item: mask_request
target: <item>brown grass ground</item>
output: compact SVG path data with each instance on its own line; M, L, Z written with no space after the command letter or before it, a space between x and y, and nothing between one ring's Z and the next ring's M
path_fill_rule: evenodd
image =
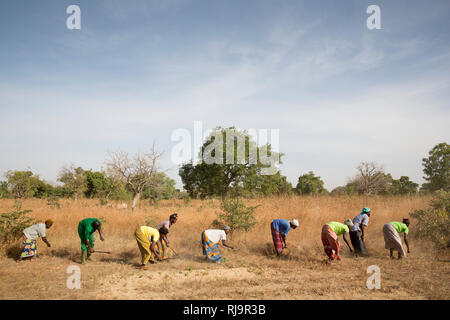
M128 210L121 210L99 205L99 200L62 200L60 209L50 208L45 200L25 200L22 209L33 209L32 216L41 220L51 218L56 223L47 233L53 247L49 248L39 239L38 247L41 257L34 261L16 262L17 245L4 245L0 258L0 299L7 299L376 299L450 299L450 269L448 253L438 255L430 244L414 237L414 219L411 226L411 254L401 261L391 260L385 248L381 228L385 223L407 217L412 210L426 207L430 199L425 197L319 197L292 197L248 200L249 205L261 204L255 214L258 223L250 233L234 233L232 241L238 250L221 249L227 261L220 264L211 264L203 259L200 244L200 233L209 227L219 212L220 200L172 201L164 201L152 206L143 200L135 215ZM329 263L323 251L320 235L322 225L329 221L342 221L359 213L364 206L369 206L373 212L367 233L366 242L370 256L366 258L354 258L341 239L343 261ZM167 218L173 212L179 212L179 219L169 234L172 246L178 252L179 258L152 265L150 271L139 270L140 255L132 233L147 220L157 223ZM77 233L78 221L87 217L97 217L103 220L104 242L99 241L97 236L96 249L113 251L111 255L95 254L97 261L80 266L79 240ZM289 249L282 259L275 257L270 230L270 221L275 218L295 218L299 219L301 227L290 231L287 240ZM381 290L370 290L366 288L367 268L371 264L381 268ZM65 272L71 264L81 267L81 290L69 290L65 284L69 275ZM14 210L14 200L0 200L0 213Z

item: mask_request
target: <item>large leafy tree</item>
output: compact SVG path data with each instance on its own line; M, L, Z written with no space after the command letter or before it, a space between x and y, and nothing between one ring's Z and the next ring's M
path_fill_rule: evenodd
M433 192L434 191L441 189L446 191L450 191L450 145L444 142L437 145L431 150L429 152L429 157L421 159L424 167L423 171L425 175L424 178L427 182L422 187L424 190Z
M164 172L157 172L153 177L149 185L144 188L142 198L145 199L149 199L155 201L174 198L177 192L175 186L176 182L165 174Z
M30 171L13 171L9 170L5 175L7 179L8 184L11 194L16 198L24 198L33 197L38 190L39 180L39 176L35 175Z
M63 187L65 195L77 199L81 197L85 194L87 188L85 171L80 167L75 167L73 164L68 167L63 167L60 171L58 178L58 181L63 183Z
M310 170L307 174L303 174L298 178L298 182L295 189L296 189L297 193L301 195L315 195L322 194L327 192L325 188L324 187L324 183L321 179L320 176L315 176L313 172Z
M198 163L191 162L183 165L179 170L179 174L182 180L184 188L191 197L197 197L220 196L224 198L238 190L244 189L247 182L263 175L267 175L276 174L278 170L272 171L276 163L281 163L280 159L282 155L272 151L271 145L269 144L257 147L256 143L246 131L241 131L232 127L225 129L217 126L207 138L200 151L199 156L202 160Z
M418 187L419 185L410 180L409 177L405 176L401 176L400 179L396 180L392 180L390 191L391 194L396 195L414 194L417 193Z
M86 182L86 189L85 193L86 197L91 198L97 197L102 198L106 198L111 190L112 181L108 178L104 172L98 172L90 170L84 171Z

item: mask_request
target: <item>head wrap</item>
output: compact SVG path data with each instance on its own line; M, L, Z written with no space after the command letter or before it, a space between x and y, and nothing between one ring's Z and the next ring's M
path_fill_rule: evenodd
M170 215L170 220L177 219L178 218L178 214L177 213L173 213L175 214Z
M92 223L93 227L94 225L96 229L100 230L102 225L101 221L98 219L97 219Z
M224 230L231 230L231 227L227 225L228 226L224 226L223 229Z
M351 219L349 218L345 220L344 224L350 227L354 226L353 225L353 223Z
M49 219L48 218L45 222L46 226L50 227L51 226L53 225L53 220Z
M370 208L366 207L364 207L362 211L362 213L370 213L371 212Z
M294 220L290 221L290 225L291 224L296 227L300 226L299 225L299 223L297 219L292 219Z

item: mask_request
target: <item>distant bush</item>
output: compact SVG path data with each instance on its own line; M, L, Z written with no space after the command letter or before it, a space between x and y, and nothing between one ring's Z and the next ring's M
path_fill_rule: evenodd
M7 213L2 213L0 216L0 238L2 243L6 243L14 241L18 239L22 234L24 229L30 226L35 223L34 219L28 216L31 210L25 210L23 211L15 211Z
M231 199L226 199L222 201L221 208L223 212L219 214L219 220L213 220L213 227L225 226L226 225L230 226L232 231L237 230L243 230L248 231L253 228L256 223L254 216L254 211L259 205L254 207L246 206L241 200L237 198Z
M409 214L419 221L416 232L419 237L429 239L439 248L450 248L450 220L449 216L450 208L450 192L441 190L436 192L434 197L430 204L430 208L425 210L417 210Z

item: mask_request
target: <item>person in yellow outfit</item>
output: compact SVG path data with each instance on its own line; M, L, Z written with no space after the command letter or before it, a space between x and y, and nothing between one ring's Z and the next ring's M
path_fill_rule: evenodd
M164 227L160 228L159 230L151 227L145 226L140 226L135 232L135 236L141 255L141 269L145 270L149 269L146 266L148 262L152 263L156 263L155 258L160 261L162 260L161 255L157 252L156 247L156 243L159 239L161 234L167 234L168 230Z

